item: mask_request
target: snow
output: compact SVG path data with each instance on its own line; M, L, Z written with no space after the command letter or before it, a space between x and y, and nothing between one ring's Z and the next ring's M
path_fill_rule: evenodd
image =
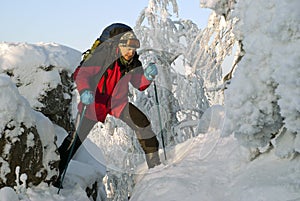
M53 129L53 125L50 120L40 113L33 110L30 106L27 100L22 96L20 94L16 86L7 75L0 74L0 89L1 87L0 96L0 123L0 129L1 133L3 132L5 125L9 122L8 126L13 127L22 123L29 128L34 125L36 125L42 144L45 145L44 150L44 155L47 160L43 161L43 163L46 169L50 169L48 161L55 159L57 157L55 153L56 148L53 143L54 135ZM15 129L9 133L12 142L19 140L18 136L22 130ZM3 161L1 168L1 178L4 178L3 175L14 170L10 170L7 165ZM6 146L4 152L9 154L10 150L10 146ZM47 175L50 179L51 174ZM30 142L27 146L30 146ZM31 136L33 137L33 135L28 135Z
M40 43L36 44L20 43L1 43L0 52L0 73L4 73L13 74L15 80L12 80L20 87L18 87L21 94L29 101L30 105L36 108L40 107L41 103L38 101L38 97L44 93L49 88L54 88L61 82L59 72L63 70L67 71L68 73L72 73L80 61L81 57L81 53L77 50L54 43ZM51 67L51 66L55 66L57 70L50 71L46 69Z
M0 84L1 90L0 99L1 103L0 110L1 111L0 116L0 124L1 132L3 131L2 128L4 128L4 124L8 122L16 117L16 122L20 122L24 121L25 125L29 127L32 125L33 117L27 114L31 114L29 105L22 96L20 96L17 88L7 75L0 75ZM9 110L6 109L9 108Z
M14 190L12 188L8 187L4 187L0 189L0 195L1 201L19 201L18 197Z
M213 10L218 14L220 15L225 14L226 14L228 7L226 5L228 1L229 0L200 0L200 4L202 7L209 8Z
M166 201L184 200L195 201L201 200L208 201L254 201L300 201L300 137L299 132L300 90L299 24L300 14L298 10L300 4L299 0L277 0L271 1L246 0L237 2L233 15L240 19L235 28L236 37L242 40L246 54L238 65L233 78L225 93L225 105L212 105L197 123L197 135L180 144L167 148L167 161L162 165L149 170L142 169L143 175L136 175L137 183L131 196L131 201L161 200ZM80 52L58 44L50 43L29 44L25 43L0 43L0 98L0 134L3 130L4 124L12 119L18 122L24 122L27 126L36 125L43 144L49 144L55 134L58 146L67 134L65 130L55 125L42 114L31 109L39 104L35 98L46 88L56 86L60 81L57 71L49 72L44 69L52 65L71 73L79 62ZM63 189L57 194L57 188L43 183L37 186L24 189L20 185L24 184L26 175L20 175L21 183L14 188L6 187L0 188L0 201L90 201L84 189L94 182L98 182L100 194L96 201L106 200L102 180L106 173L108 164L119 163L123 158L118 149L101 150L94 142L98 140L95 135L91 134L94 141L87 139L74 157L69 166ZM201 0L201 5L215 9L220 15L228 10L225 0ZM275 149L267 147L263 154L257 155L250 147L265 147L270 141ZM47 160L55 159L55 147L51 146L44 153ZM189 67L179 60L175 65L179 67L182 75L186 74ZM0 177L9 170L9 166L0 159ZM13 73L24 85L17 88L14 83L19 83L4 73ZM118 127L114 138L121 138L125 131ZM119 156L120 161L108 161L104 154L111 152L111 160ZM271 135L274 131L279 133L272 141ZM192 120L184 123L194 125ZM163 150L159 150L163 161ZM38 77L31 77L33 73ZM249 149L240 144L249 146ZM285 128L280 127L284 124Z
M234 16L242 19L236 24L235 33L239 40L243 40L243 47L246 53L235 72L235 76L225 93L226 119L224 129L224 135L235 133L236 137L240 139L243 144L254 147L262 147L267 145L271 138L270 134L277 133L283 122L288 131L299 133L299 121L300 123L299 110L300 105L299 98L299 83L300 73L299 66L300 62L299 53L299 47L300 43L299 38L299 12L295 11L295 7L300 6L299 1L283 1L280 3L277 1L243 1L238 3L234 12ZM283 13L289 13L287 16Z
M66 179L70 186L70 190L62 190L61 195L57 195L57 188L51 187L43 183L36 187L25 189L22 187L26 181L26 174L19 175L22 171L17 167L16 173L17 177L15 191L11 188L5 187L0 190L0 201L14 201L18 200L27 201L37 201L41 200L52 201L57 200L80 201L89 200L86 195L85 189L92 180L97 181L101 183L101 179L105 173L105 162L99 148L88 140L86 140L80 149L78 154L76 154L73 161L71 161L69 170L66 176ZM48 169L48 161L57 159L56 150L56 146L49 146L53 142L53 138L56 133L59 145L67 132L60 127L53 125L51 121L39 112L33 111L24 97L20 95L15 85L8 76L1 74L0 77L0 86L1 90L0 95L0 112L1 110L0 122L4 123L11 119L15 119L15 121L24 122L27 126L36 125L41 140L43 145L49 145L44 147L44 166ZM0 158L1 164L1 178L4 178L5 173L12 171ZM8 111L6 107L11 103L12 106ZM0 129L4 129L4 125L1 125ZM68 178L72 178L70 182L68 182ZM8 149L6 153L10 153ZM82 171L78 171L79 167ZM52 175L48 175L49 179Z
M255 200L268 201L272 201L295 200L300 199L299 192L299 159L294 161L283 160L279 160L271 153L254 161L247 161L248 154L247 150L239 146L236 140L232 137L226 138L220 138L220 132L211 132L186 142L183 146L182 150L189 149L189 151L183 159L163 169L154 170L146 175L137 185L131 200L136 201L142 200L146 201L155 200L187 200L191 201L206 200L211 200L216 201L220 200L251 201ZM210 147L214 147L213 151ZM218 142L217 146L214 145Z

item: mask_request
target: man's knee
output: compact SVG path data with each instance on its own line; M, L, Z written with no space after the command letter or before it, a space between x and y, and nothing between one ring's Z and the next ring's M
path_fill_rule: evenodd
M146 117L142 117L140 118L133 118L132 121L133 121L135 125L141 128L145 128L149 126L150 126L150 122Z

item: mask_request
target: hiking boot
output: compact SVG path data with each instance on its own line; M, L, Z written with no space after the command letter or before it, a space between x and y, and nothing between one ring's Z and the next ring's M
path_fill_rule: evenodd
M51 184L53 185L53 186L57 188L63 189L62 183L60 178L59 178Z
M146 161L149 169L159 165L161 164L161 162L159 158L158 152L153 152L155 153L150 153L146 154Z

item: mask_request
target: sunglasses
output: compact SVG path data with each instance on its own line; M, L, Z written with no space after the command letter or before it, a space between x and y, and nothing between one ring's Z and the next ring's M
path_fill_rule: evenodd
M137 39L130 39L126 40L120 40L119 43L121 46L127 47L136 48L136 49L140 47L140 41Z

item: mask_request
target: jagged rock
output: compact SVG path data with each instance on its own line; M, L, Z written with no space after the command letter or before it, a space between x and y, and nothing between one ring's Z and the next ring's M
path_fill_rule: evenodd
M53 88L48 90L42 95L38 98L39 102L41 102L43 106L39 108L34 108L37 110L41 112L46 116L54 123L64 128L66 131L71 132L74 130L74 125L72 121L71 114L71 105L73 92L74 88L73 85L73 81L71 77L67 72L63 70L59 73L61 81L61 84L58 84L56 88Z

